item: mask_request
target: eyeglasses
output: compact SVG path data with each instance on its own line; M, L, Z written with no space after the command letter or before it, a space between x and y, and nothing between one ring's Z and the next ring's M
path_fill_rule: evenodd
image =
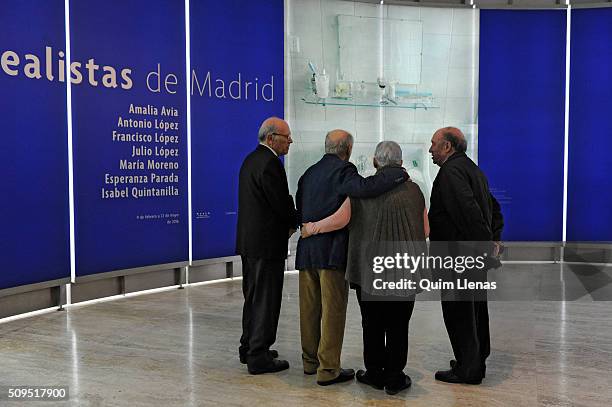
M286 134L276 133L272 133L272 135L277 136L281 136L288 139L291 139L291 134Z

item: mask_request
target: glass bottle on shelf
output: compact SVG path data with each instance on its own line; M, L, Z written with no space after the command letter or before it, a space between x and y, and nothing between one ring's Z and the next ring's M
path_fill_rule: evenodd
M387 82L384 77L378 77L377 80L378 88L379 86L380 104L383 105L388 104L388 100L386 100L385 95L385 89L387 85Z

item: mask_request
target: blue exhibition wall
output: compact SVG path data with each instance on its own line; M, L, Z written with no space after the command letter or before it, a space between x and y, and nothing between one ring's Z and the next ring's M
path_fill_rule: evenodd
M569 145L568 158L568 192L567 241L612 241L612 191L609 171L612 167L612 156L609 149L612 131L612 122L608 116L612 110L612 77L611 72L612 62L612 9L608 8L599 9L581 9L572 11L570 85Z
M479 164L488 177L491 190L500 202L505 220L503 239L507 241L562 241L563 217L563 177L564 137L566 14L565 10L510 11L506 10L482 10L480 16L480 77L478 151Z
M3 259L3 271L0 275L0 289L70 277L68 175L67 126L66 115L66 85L63 71L65 45L64 0L4 0L0 9L0 119L3 139L0 155L2 174L6 177L0 199L4 222L0 235L0 249Z
M234 255L237 214L238 174L243 158L257 146L257 131L262 121L269 116L284 116L284 14L282 0L248 2L233 0L218 2L190 0L191 92L192 208L193 260Z
M187 97L191 102L192 218L193 260L234 255L239 168L245 156L256 147L258 127L267 116L284 116L284 13L282 0L267 0L258 2L190 0L190 71L187 75L185 2L157 0L105 1L83 0L70 2L71 65L66 76L64 0L5 0L0 11L0 117L5 130L0 162L8 181L0 203L6 219L0 242L7 272L0 275L0 289L70 277L68 162L67 81L71 82L75 216L76 277L154 265L185 263L189 260ZM561 241L563 231L563 176L566 36L566 10L481 10L480 15L479 102L478 159L502 207L506 224L503 239L507 241ZM606 147L612 124L604 121L612 105L612 47L612 8L572 10L567 233L568 241L612 241L612 194L605 170L612 167L612 158Z
M185 10L183 1L116 0L108 1L81 0L70 2L71 50L75 208L75 249L77 277L91 274L188 260L188 210L185 51Z

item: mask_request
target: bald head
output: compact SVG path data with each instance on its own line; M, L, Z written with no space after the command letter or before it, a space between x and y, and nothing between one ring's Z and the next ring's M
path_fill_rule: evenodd
M464 135L458 128L452 127L447 127L439 129L435 132L431 140L431 146L429 151L432 155L432 159L434 163L440 166L455 152L465 152L467 149L467 142Z
M457 152L465 152L467 149L467 142L464 135L461 130L455 127L447 127L437 130L434 136L439 133L444 140L448 141L453 149Z
M260 142L265 142L267 136L276 133L287 133L289 126L284 120L277 117L269 117L263 121L261 125L259 130L258 137Z
M289 146L292 142L290 128L286 121L277 117L271 117L264 120L260 127L258 134L259 142L267 145L275 151L279 156L287 154L289 149Z
M345 161L349 159L352 151L353 141L353 136L348 132L344 130L340 129L336 129L327 133L325 141L325 153L330 154L335 154Z

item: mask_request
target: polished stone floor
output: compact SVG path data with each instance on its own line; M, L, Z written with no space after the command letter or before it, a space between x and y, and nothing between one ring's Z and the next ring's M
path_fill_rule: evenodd
M303 376L300 361L297 276L289 273L285 280L284 299L276 349L291 363L291 369L278 374L251 376L237 358L242 299L240 280L196 286L72 308L68 310L0 324L0 385L70 386L70 401L61 403L41 402L29 403L0 401L0 405L135 406L200 406L217 405L240 406L397 406L595 406L608 407L612 405L612 301L598 301L595 295L574 296L572 301L491 301L492 354L488 362L487 377L481 386L452 385L434 382L434 370L447 367L452 352L444 328L439 303L432 301L418 302L411 320L409 362L405 371L413 378L412 388L393 397L354 382L321 388L314 383L314 376ZM343 356L344 367L362 368L360 315L355 297L351 291ZM569 280L582 293L581 279ZM516 271L530 270L533 266L513 266Z

